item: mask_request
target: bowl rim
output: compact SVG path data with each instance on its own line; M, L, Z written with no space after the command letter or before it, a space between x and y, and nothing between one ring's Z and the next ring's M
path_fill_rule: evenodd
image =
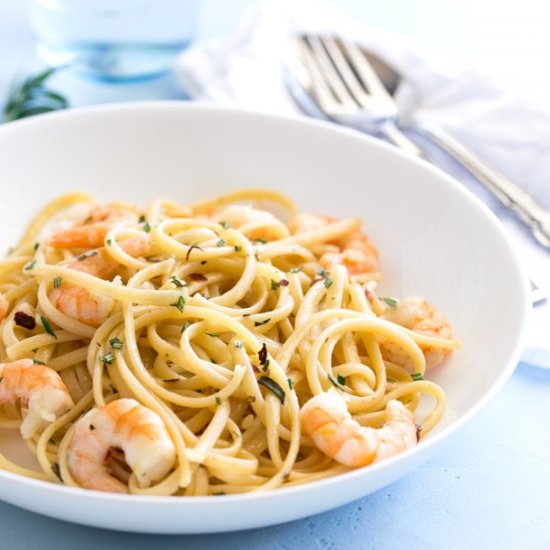
M439 444L461 428L479 413L502 388L515 369L520 358L526 331L526 319L529 311L528 288L528 277L516 251L504 227L492 211L476 196L450 175L422 159L410 156L387 143L353 129L340 126L329 121L308 118L304 116L278 115L239 108L220 106L201 101L187 102L179 100L156 100L148 101L122 102L73 108L61 111L43 114L35 117L14 121L0 127L0 137L13 132L23 131L34 126L90 116L146 111L174 111L202 113L206 116L233 116L303 127L308 127L337 135L346 135L363 142L369 147L383 151L397 159L404 160L436 175L444 183L466 198L498 235L504 250L511 258L516 270L516 278L524 283L518 286L520 307L518 324L520 328L505 366L479 400L472 405L468 411L415 447L381 462L318 480L274 490L224 495L222 499L215 495L186 497L122 494L109 493L67 486L31 478L0 469L0 479L25 485L32 489L47 491L58 496L82 497L97 504L107 501L124 503L136 506L152 504L173 507L237 503L245 501L260 501L323 489L369 475L409 460L421 454L433 453Z

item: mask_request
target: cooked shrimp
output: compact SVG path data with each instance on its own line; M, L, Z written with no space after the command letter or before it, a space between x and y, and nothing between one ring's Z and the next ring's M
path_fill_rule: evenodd
M226 222L232 227L242 232L251 240L259 239L270 240L278 239L285 235L281 230L282 222L269 212L264 210L254 208L249 205L241 205L233 204L222 210L213 214L212 219L218 222Z
M91 209L88 217L82 225L65 230L56 233L49 239L48 244L57 248L95 248L103 246L106 233L116 226L121 226L134 225L138 220L137 214L124 205L114 203L105 206L97 205Z
M339 250L326 252L321 256L319 262L325 269L329 269L334 265L342 265L346 266L350 275L357 275L372 272L376 270L378 265L378 252L376 248L362 231L354 231L328 244L334 244ZM338 221L334 218L329 216L323 216L305 213L295 216L291 221L289 226L293 234L319 229Z
M0 292L0 321L2 321L7 315L9 311L9 306L10 306L9 302L4 293Z
M22 405L24 419L20 427L21 435L26 439L31 438L39 431L73 406L73 402L65 386L57 372L46 366L36 364L30 359L23 359L12 362L0 364L0 404L8 402L12 403L19 399Z
M175 461L175 447L161 419L156 413L132 399L123 398L92 409L77 422L69 444L67 453L69 469L76 482L84 488L101 491L123 493L129 492L122 482L110 475L107 463L111 450L120 448L124 453L126 462L136 477L140 486L146 487L163 478L173 466Z
M98 327L106 320L114 306L114 299L91 291L84 288L66 283L62 283L60 287L52 290L50 297L56 308L68 316L92 327ZM119 266L108 253L104 247L90 252L84 259L70 262L66 267L105 279L111 277ZM148 237L144 236L129 239L120 243L121 248L127 253L134 257L147 253L150 245Z
M301 420L306 431L320 450L340 463L350 467L362 467L392 456L416 445L417 441L417 430L413 415L400 401L392 400L387 402L383 427L377 429L362 426L352 418L347 408L344 396L332 387L328 392L319 394L310 399L301 409Z
M423 298L417 297L408 297L399 301L394 308L388 307L382 317L391 322L398 324L415 332L429 336L445 339L454 339L452 328L445 316ZM421 345L426 361L426 367L430 368L439 364L450 354L451 350L424 346ZM407 366L407 358L400 348L393 344L385 342L380 346L384 358L401 365Z

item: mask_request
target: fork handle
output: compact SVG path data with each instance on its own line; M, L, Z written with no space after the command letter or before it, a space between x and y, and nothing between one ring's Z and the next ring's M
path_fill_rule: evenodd
M443 149L478 179L502 204L515 212L527 225L538 242L545 247L550 247L550 212L540 205L526 192L502 174L490 166L474 153L447 133L440 129L432 126L422 125L415 128Z

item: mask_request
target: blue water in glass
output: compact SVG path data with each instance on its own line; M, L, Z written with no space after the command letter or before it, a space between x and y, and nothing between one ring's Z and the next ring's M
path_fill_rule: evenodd
M37 48L41 57L50 65L71 65L76 70L96 79L107 81L129 81L157 76L169 69L176 55L192 42L196 25L198 0L32 0L30 6L31 25L37 40Z

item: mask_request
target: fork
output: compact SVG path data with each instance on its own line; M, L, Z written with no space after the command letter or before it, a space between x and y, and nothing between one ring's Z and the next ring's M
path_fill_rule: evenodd
M381 135L407 153L427 160L420 148L401 131L397 125L398 112L396 104L367 59L356 43L340 37L303 35L297 38L294 43L300 64L289 68L301 87L314 102L324 116L330 120L368 133ZM446 140L451 137L440 133L431 136L436 142L455 157L462 152L457 160L484 183L504 205L515 210L522 219L527 222L537 240L545 246L550 246L550 218L550 214L537 204L526 193L453 140ZM546 293L531 280L531 299L534 306L548 299ZM524 201L525 196L532 202ZM541 223L541 215L546 217Z
M300 85L327 118L343 125L354 127L368 133L381 135L409 154L429 160L417 146L397 126L398 112L396 103L357 44L341 37L305 35L297 38L294 43L297 55L304 70L297 69L291 70ZM432 128L419 128L433 141L440 146L479 180L503 204L512 210L527 224L536 240L545 247L550 248L550 214L522 189L487 164L448 134Z

